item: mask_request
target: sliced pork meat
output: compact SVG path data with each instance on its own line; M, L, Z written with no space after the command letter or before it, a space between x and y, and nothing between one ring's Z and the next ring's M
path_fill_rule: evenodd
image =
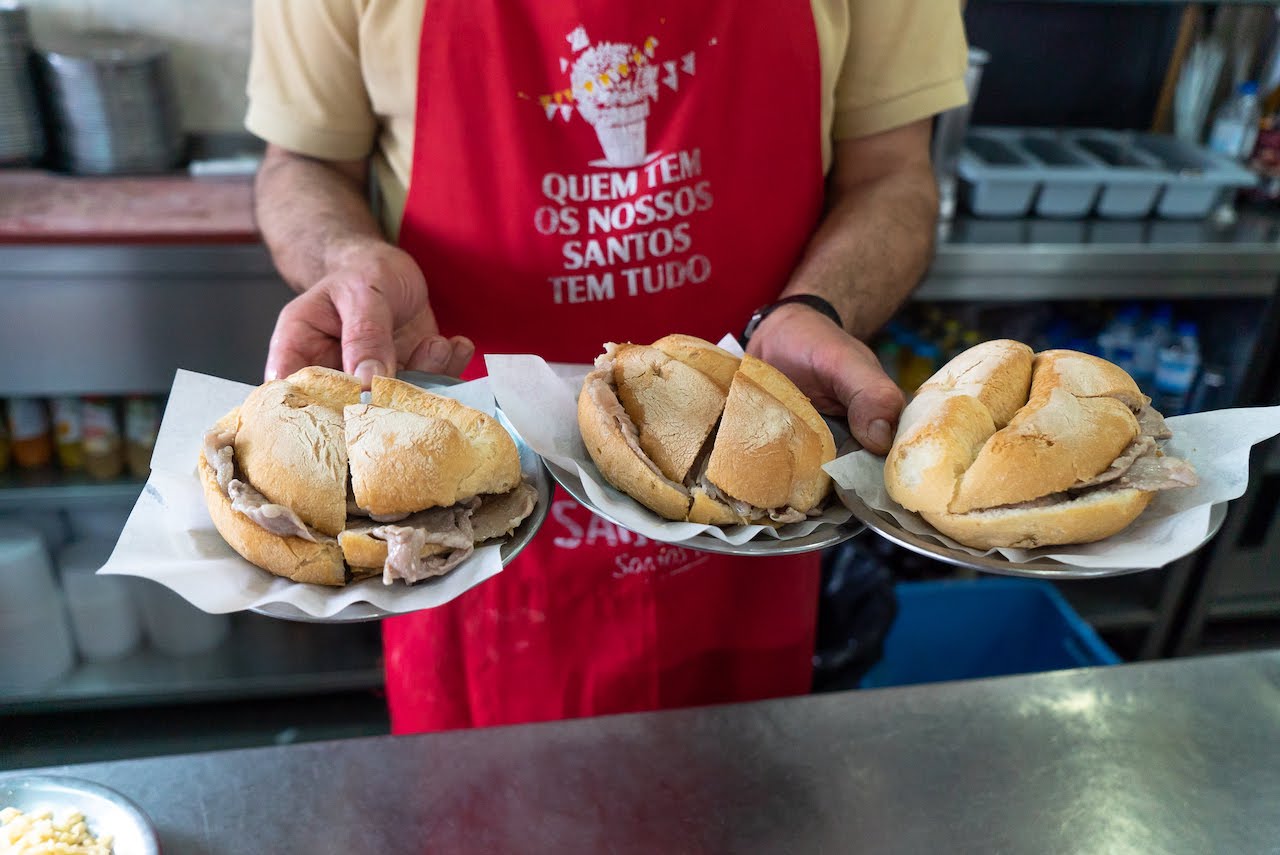
M437 508L414 514L399 524L380 525L369 532L373 537L386 541L388 552L383 571L383 582L390 586L397 578L409 584L446 573L467 559L474 551L474 531L471 518L480 503L479 499L472 500L445 508ZM428 545L444 547L443 551L425 556L421 554Z
M537 501L537 491L528 481L523 481L512 490L504 494L483 496L478 507L471 517L475 542L479 543L509 534L526 518L532 513Z
M1072 489L1079 490L1113 481L1123 476L1138 459L1146 455L1154 455L1157 450L1156 442L1149 436L1138 436L1107 469L1090 479L1079 481Z
M766 519L771 520L779 524L786 524L805 520L808 515L792 507L773 509L763 509L727 495L706 477L707 459L705 458L695 467L698 473L694 481L695 485L703 489L712 499L728 505L738 516L752 524L763 524ZM822 511L815 509L812 514L819 515Z
M1194 468L1186 461L1176 458L1153 455L1149 455L1139 458L1118 482L1120 487L1129 487L1146 491L1156 491L1196 486L1199 482Z
M1172 437L1172 433L1168 427L1161 413L1147 405L1136 413L1142 435L1150 437L1155 440L1162 441Z
M613 370L612 351L597 358L595 370L589 373L584 380L584 386L594 403L617 424L627 444L656 476L682 493L688 495L688 488L666 478L659 468L640 447L638 430L618 398L613 381Z
M235 432L212 430L205 434L203 448L204 458L213 471L220 490L225 492L234 476L234 446Z
M227 489L232 509L244 515L268 532L281 536L301 538L313 542L318 541L315 535L293 510L282 505L272 503L262 494L249 484L234 478L229 481Z
M350 494L347 500L347 513L348 517L361 517L368 518L376 522L385 523L391 523L398 522L405 519L411 515L409 513L387 514L373 514L359 506Z

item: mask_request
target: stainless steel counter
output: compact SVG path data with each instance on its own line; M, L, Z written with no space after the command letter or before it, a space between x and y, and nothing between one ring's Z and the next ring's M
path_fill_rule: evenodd
M135 799L154 820L166 853L556 852L667 853L823 852L914 853L1275 853L1280 840L1280 650L941 685L809 697L753 704L413 737L379 738L49 769L107 784Z

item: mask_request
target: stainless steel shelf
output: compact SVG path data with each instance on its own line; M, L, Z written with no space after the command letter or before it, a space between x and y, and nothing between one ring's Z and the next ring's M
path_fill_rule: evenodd
M56 508L97 507L106 504L131 502L136 500L144 485L143 480L123 479L112 481L95 481L83 475L67 475L52 471L23 472L19 470L0 475L0 510L22 510Z
M919 300L1006 300L1272 297L1280 274L1280 221L1263 214L1245 211L1233 226L1222 227L1206 221L1063 221L1034 219L994 220L964 217L940 226L935 259L925 283L913 296Z
M375 689L383 685L377 625L317 626L288 623L246 614L233 616L233 624L226 640L214 650L193 656L171 657L146 647L123 659L104 663L81 663L56 683L18 693L0 689L0 714L39 712L287 696Z
M1208 619L1213 620L1280 619L1280 593L1269 595L1252 595L1245 597L1231 597L1218 599L1208 605Z
M1140 578L1140 573L1132 577L1118 577L1114 579L1094 580L1081 584L1059 583L1057 587L1067 601L1098 632L1109 632L1149 628L1157 621L1157 612L1152 602L1159 594L1149 592L1150 585Z

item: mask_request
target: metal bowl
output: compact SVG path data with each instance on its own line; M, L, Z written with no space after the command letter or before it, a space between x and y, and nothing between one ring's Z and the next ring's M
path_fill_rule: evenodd
M526 443L499 409L496 418L512 436L519 453L522 471L537 491L537 501L533 512L501 543L499 553L504 567L510 563L531 541L547 517L552 500L552 481L542 460ZM270 603L249 610L269 617L306 623L353 623L373 621L398 615L367 602L357 602L328 617L318 617L307 613L288 603ZM398 375L400 379L431 391L458 384L459 379L416 372L403 372ZM356 584L383 584L377 578Z
M44 775L11 774L0 776L0 808L14 807L26 814L50 810L57 821L75 810L84 816L89 833L95 837L111 834L113 855L160 855L160 846L151 822L136 804L117 791L93 782L72 777Z

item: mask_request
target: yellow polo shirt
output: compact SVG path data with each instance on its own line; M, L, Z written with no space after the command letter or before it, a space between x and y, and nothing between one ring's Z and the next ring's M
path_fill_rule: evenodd
M397 236L410 175L415 118L418 54L425 0L255 0L252 59L249 71L247 129L262 139L294 152L322 159L351 160L371 157L379 194L379 216L389 237ZM898 127L965 103L964 76L967 64L967 48L958 0L811 0L820 57L824 171L831 165L831 141L863 136Z

